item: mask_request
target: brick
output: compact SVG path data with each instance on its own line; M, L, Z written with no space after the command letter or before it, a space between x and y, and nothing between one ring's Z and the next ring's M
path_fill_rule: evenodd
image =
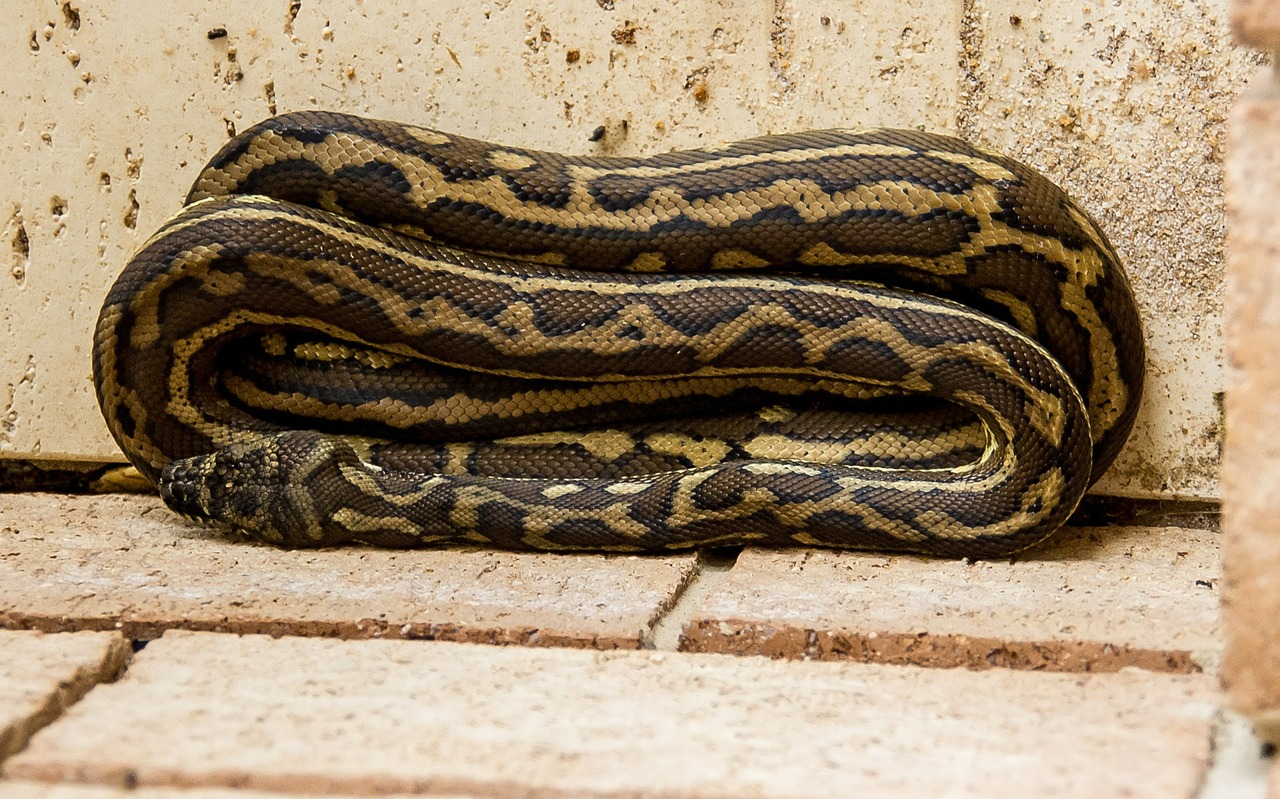
M0 779L0 795L8 799L313 799L321 794L273 793L216 788L153 788L131 789L127 788L69 784L54 784ZM432 799L474 799L460 795L434 795ZM392 795L382 794L383 799L408 799L408 795ZM333 794L324 794L325 799L345 799Z
M69 635L47 635L31 632L0 631L0 761L23 747L33 733L53 721L98 683L115 678L129 658L130 647L119 635L108 633L81 633Z
M173 632L141 651L123 681L92 694L6 765L9 777L111 784L224 786L302 792L460 792L486 796L773 797L896 796L1191 797L1205 770L1217 697L1214 680L1204 675L1163 675L1137 670L1101 675L1042 674L1007 670L974 671L832 663L803 663L710 655L486 647L454 643L246 637Z
M1280 45L1280 3L1275 0L1231 0L1231 23L1232 31L1237 41L1260 48L1273 49Z
M1225 583L1223 602L1227 646L1224 656L1223 677L1235 706L1253 718L1262 736L1280 743L1280 602L1280 588L1274 579L1280 564L1280 441L1274 433L1280 424L1280 310L1280 225L1273 212L1280 199L1280 95L1268 87L1245 97L1234 110L1228 180L1231 229L1228 293L1231 321L1228 331L1228 358L1232 368L1226 407L1227 422L1232 431L1223 458L1224 501Z
M1217 602L1218 563L1216 533L1178 528L1111 527L1067 530L1061 543L1008 561L973 562L825 551L747 549L715 588L703 594L681 636L682 650L973 668L1005 667L1058 671L1113 671L1129 666L1189 673L1216 662L1220 645Z
M512 553L480 550L389 551L355 547L320 551L291 551L232 540L213 530L188 526L151 497L117 495L93 497L42 494L0 495L0 626L46 630L117 629L132 638L151 639L168 628L349 637L429 638L507 644L636 648L697 569L696 556L649 557Z

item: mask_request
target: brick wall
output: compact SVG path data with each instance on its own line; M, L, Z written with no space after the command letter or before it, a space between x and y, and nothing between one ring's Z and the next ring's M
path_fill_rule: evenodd
M1275 436L1280 422L1280 217L1280 83L1269 69L1237 103L1231 117L1230 151L1227 166L1227 201L1230 225L1227 305L1228 317L1228 389L1226 411L1228 434L1223 469L1224 532L1225 538L1223 605L1227 641L1222 674L1235 705L1253 718L1262 736L1280 742L1280 587L1280 440ZM1241 40L1261 48L1280 46L1280 2L1235 2L1232 24Z

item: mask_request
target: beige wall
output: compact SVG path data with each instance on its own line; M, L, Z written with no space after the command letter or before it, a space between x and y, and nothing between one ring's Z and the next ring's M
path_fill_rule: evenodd
M1133 441L1101 487L1109 493L1216 497L1222 381L1222 238L1221 158L1226 109L1252 73L1257 57L1227 45L1225 0L1101 0L1084 4L1007 0L687 0L639 3L628 0L434 0L428 3L301 0L262 0L256 3L10 0L0 32L0 336L0 456L99 459L117 457L98 415L90 381L89 340L101 298L133 248L177 207L198 167L231 134L276 111L325 107L396 118L514 144L582 153L640 153L821 126L916 126L962 134L979 144L1017 154L1063 183L1101 220L1129 266L1146 319L1150 356L1149 391ZM598 125L607 130L599 144L588 140Z

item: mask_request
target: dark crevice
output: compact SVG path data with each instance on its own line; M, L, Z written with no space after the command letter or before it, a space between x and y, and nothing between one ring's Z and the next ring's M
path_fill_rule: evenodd
M63 3L61 9L64 21L69 28L74 31L79 30L81 25L81 19L79 11L69 3Z
M285 34L291 36L294 34L294 24L301 9L301 0L290 0L288 8L287 17L284 27Z
M716 547L702 550L699 555L699 563L705 569L727 570L733 566L745 547L737 546L735 547Z
M1205 500L1139 499L1087 495L1068 522L1069 525L1090 527L1107 526L1182 527L1220 531L1221 502Z

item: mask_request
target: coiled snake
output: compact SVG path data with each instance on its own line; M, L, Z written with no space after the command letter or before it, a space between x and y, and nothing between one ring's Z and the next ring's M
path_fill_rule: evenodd
M904 130L830 131L763 137L720 147L639 158L572 157L506 147L405 125L322 112L277 116L234 137L201 173L184 208L139 250L109 293L96 328L94 382L108 427L128 457L177 512L288 546L476 544L512 548L642 551L729 544L804 545L902 550L953 556L999 556L1036 543L1059 527L1117 453L1132 426L1143 380L1143 343L1132 293L1113 249L1095 223L1057 187L1027 166L948 137Z

